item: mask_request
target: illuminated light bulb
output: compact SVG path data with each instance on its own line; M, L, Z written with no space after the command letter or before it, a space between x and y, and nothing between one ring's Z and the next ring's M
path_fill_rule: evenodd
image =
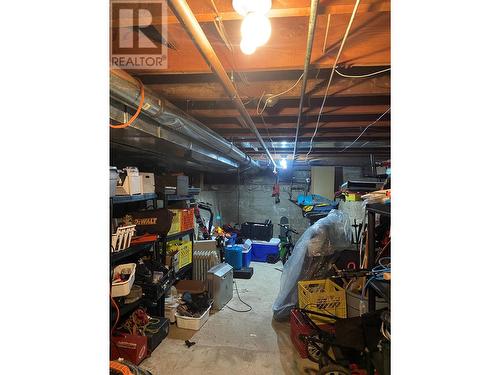
M233 0L232 2L233 8L238 14L244 17L249 13L254 12L254 13L267 14L271 10L272 4L272 0Z
M243 38L240 44L240 48L243 53L247 55L251 55L252 54L256 51L256 47L254 43L250 40L246 38Z
M268 18L262 14L256 13L249 13L244 19L241 26L241 33L243 38L251 41L254 46L258 47L264 45L269 39L271 35L271 24Z
M287 169L287 160L285 159L280 159L280 165L282 169Z
M246 9L247 9L247 1L245 0L233 0L232 3L233 8L239 15L244 16L248 13Z

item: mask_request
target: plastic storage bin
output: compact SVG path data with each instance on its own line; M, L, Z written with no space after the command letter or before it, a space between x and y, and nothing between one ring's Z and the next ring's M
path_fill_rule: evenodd
M225 249L225 262L231 265L234 269L238 270L242 268L242 256L243 246L234 245L232 246L227 246L223 249Z
M175 315L178 327L184 329L194 330L198 330L205 324L209 317L209 315L210 307L198 318L189 317L180 315L176 312Z
M346 295L345 289L342 288L329 279L320 280L300 281L298 283L298 291L299 307L325 314L332 314L340 318L347 318ZM310 314L310 318L317 324L331 323L333 319L324 318Z
M361 310L360 305L361 299L361 295L362 294L350 291L346 291L347 305L347 317L351 318L352 317L357 317L361 316ZM382 309L388 306L388 303L381 298L377 297L376 300L376 310ZM367 310L368 304L368 298L366 295L363 300Z
M179 304L177 298L170 297L166 297L168 298L165 298L165 303L164 316L169 319L170 323L175 323L176 319L175 315Z
M251 258L251 249L249 248L243 248L242 255L242 268L248 268L250 265L252 259Z
M266 224L264 223L246 222L241 225L241 235L245 238L255 240L268 241L272 239L273 233L273 223Z
M269 255L275 256L279 256L279 248L280 240L277 238L272 238L269 242L261 241L252 241L251 248L251 255L252 261L262 262L266 262Z
M135 280L135 276L136 264L134 263L129 263L116 266L113 271L113 280L115 275L120 273L124 269L131 268L131 273L129 278L127 281L119 282L112 282L111 295L113 297L119 297L128 295L130 292Z

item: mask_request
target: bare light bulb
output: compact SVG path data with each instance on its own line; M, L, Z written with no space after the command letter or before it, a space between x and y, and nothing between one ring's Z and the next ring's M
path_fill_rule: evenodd
M244 17L249 13L253 12L263 14L267 14L271 10L272 4L272 0L233 0L232 3L234 10L240 15Z
M240 48L243 53L247 55L251 55L252 54L256 51L256 47L252 42L252 41L246 38L243 38L240 44Z
M280 165L282 169L287 169L287 160L283 158L284 159L280 159Z
M269 39L271 35L271 24L268 18L262 14L256 13L249 13L244 19L241 26L241 30L242 38L251 41L254 46L257 47L264 45Z

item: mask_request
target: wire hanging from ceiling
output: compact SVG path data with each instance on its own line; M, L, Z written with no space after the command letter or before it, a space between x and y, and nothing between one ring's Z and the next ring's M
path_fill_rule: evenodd
M356 141L360 139L362 135L366 132L366 130L376 123L386 114L390 111L390 107L373 122L367 126L365 128L355 140L341 151L339 152L343 152L352 146Z
M264 106L261 111L259 111L260 105L260 103L262 99L265 94L265 91L261 96L257 105L257 112L260 116L263 113L266 107L272 98L274 98L282 95L290 91L299 83L302 78L304 73L302 73L295 83L289 88L286 90L280 93L271 95L265 100L264 105Z
M335 69L335 72L339 75L346 78L364 78L369 77L386 72L391 70L390 66L389 68L388 68L375 72L362 75L348 75L340 72L339 70Z
M331 71L331 72L320 109L314 133L310 141L310 147L308 152L306 155L306 161L312 149L313 141L315 136L316 136L320 121L322 112L324 107L330 86L332 82L333 77L337 67L338 62L342 52L348 35L356 14L360 1L361 0L357 0L355 4L352 12L351 17L342 40L341 44Z

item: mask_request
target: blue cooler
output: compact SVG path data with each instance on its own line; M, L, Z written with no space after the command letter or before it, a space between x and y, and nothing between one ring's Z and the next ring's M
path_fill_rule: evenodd
M242 255L242 267L244 268L248 268L250 265L252 259L251 254L251 249L249 248L243 248Z
M243 258L242 254L243 248L242 246L234 245L232 246L227 246L224 248L225 252L225 262L229 264L234 268L232 269L238 270L242 268L242 262Z
M252 241L251 248L251 260L259 262L267 262L268 255L279 256L279 248L280 240L277 238L273 238L269 241Z

